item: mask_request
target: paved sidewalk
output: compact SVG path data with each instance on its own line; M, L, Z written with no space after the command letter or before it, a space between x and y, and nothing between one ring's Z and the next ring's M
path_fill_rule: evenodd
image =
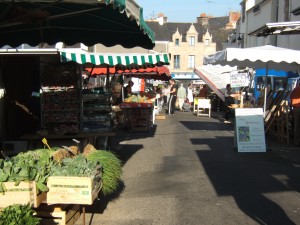
M92 206L87 207L86 224L97 225L167 225L229 224L279 224L283 225L300 224L300 166L295 159L299 154L296 150L286 145L277 143L271 138L267 139L268 153L238 153L233 150L233 125L223 123L219 114L213 114L212 118L204 117L197 117L191 113L185 112L176 112L175 116L169 116L164 120L157 120L153 129L148 132L119 132L118 136L113 139L113 148L116 153L124 162L122 179L123 185L118 194L109 198L101 196ZM81 217L76 224L82 224ZM294 152L295 158L290 152Z

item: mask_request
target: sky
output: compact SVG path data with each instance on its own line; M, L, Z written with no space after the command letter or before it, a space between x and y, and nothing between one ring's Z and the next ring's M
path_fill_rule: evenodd
M205 13L208 15L216 17L224 16L228 16L230 11L241 11L240 2L243 0L135 0L143 9L143 15L144 19L149 19L159 13L163 13L168 18L168 22L196 22L196 18L200 16L200 14Z

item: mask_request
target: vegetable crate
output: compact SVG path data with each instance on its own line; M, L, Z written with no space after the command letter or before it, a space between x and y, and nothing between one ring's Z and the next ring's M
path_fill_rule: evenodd
M102 186L101 179L93 179L89 177L74 177L50 176L48 179L47 185L49 189L47 193L47 204L80 204L91 205L97 196Z
M80 205L52 205L42 204L39 208L35 209L36 213L36 217L40 218L41 219L40 224L45 225L72 225L76 223L80 216Z
M46 192L42 192L38 194L35 181L23 181L17 186L16 187L14 182L3 182L4 186L5 184L6 192L2 195L1 193L0 196L0 207L6 207L13 204L28 204L28 203L33 207L38 207L46 198Z
M166 116L164 115L156 115L155 118L157 120L162 120L166 119Z

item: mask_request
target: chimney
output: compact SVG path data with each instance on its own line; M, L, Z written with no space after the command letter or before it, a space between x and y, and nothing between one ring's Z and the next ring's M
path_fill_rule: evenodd
M240 19L241 15L241 13L239 12L235 12L231 11L230 13L229 11L229 22L231 22L235 23Z
M205 26L208 25L208 19L209 19L207 15L205 14L207 13L204 13L200 14L200 17L197 17L197 23L201 23L200 24Z
M162 25L168 22L168 20L166 16L162 13L159 13L157 17L157 19L160 25Z

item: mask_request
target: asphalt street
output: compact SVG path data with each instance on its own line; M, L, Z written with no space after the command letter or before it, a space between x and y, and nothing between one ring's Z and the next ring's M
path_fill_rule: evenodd
M266 141L268 151L264 153L239 153L234 150L234 130L232 124L224 124L220 114L213 113L211 118L205 117L197 117L190 112L177 112L172 116L167 116L165 120L157 120L153 128L149 131L119 131L117 137L113 138L113 150L123 162L123 168L122 183L117 193L113 196L105 197L101 196L93 205L86 208L86 224L93 225L204 225L239 225L272 224L285 225L300 224L300 150L284 143L278 143L276 138L268 137ZM82 217L75 224L82 224Z

